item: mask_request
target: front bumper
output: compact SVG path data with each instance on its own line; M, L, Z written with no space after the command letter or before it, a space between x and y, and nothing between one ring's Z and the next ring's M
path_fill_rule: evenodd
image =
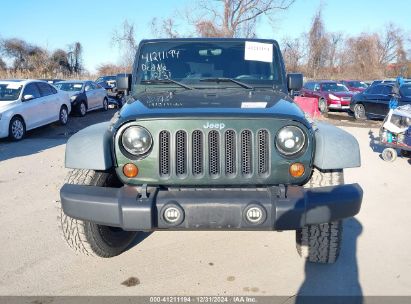
M351 184L307 189L296 186L253 189L187 189L171 190L155 189L147 195L140 193L141 188L137 187L125 186L121 188L110 188L65 184L60 191L62 207L65 214L74 218L94 222L98 224L118 227L132 231L148 231L161 229L216 230L293 230L301 228L308 224L316 224L325 223L353 216L359 212L362 200L363 192L359 184ZM164 209L171 206L176 206L182 213L181 221L171 224L164 220ZM245 213L251 206L257 206L263 210L264 220L257 223L252 223L247 220Z

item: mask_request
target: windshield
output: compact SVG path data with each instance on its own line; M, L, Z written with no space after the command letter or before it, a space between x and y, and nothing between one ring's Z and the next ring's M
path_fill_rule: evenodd
M239 87L238 83L226 79L233 79L254 86L271 87L275 84L282 85L281 67L278 61L278 51L275 45L271 43L264 43L237 41L196 42L174 42L163 42L147 43L141 47L136 81L146 85L151 84L166 85L165 82L154 82L149 80L174 80L195 88L220 87ZM177 86L168 81L167 85Z
M411 97L411 85L402 85L400 88L400 92L402 96L409 97Z
M81 83L58 83L54 85L59 89L65 91L70 91L72 92L81 91L83 84Z
M356 81L349 81L348 84L350 87L359 88L367 88L367 86L364 82Z
M323 83L322 86L322 91L333 92L347 92L349 91L347 87L344 85L336 83Z
M17 83L8 83L4 84L0 84L0 101L13 101L18 99L22 88L22 85Z

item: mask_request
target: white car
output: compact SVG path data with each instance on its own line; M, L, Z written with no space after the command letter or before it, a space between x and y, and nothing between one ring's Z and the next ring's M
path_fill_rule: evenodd
M0 81L0 138L8 137L12 140L21 140L25 135L27 131L54 122L59 121L62 125L66 125L68 121L68 116L71 111L71 106L70 99L67 93L58 90L46 82L37 80L8 80Z
M108 98L106 90L96 83L91 81L77 80L71 80L67 81L62 81L55 84L58 89L64 91L68 93L71 101L72 108L77 111L80 116L85 116L87 112L92 110L99 109L108 110Z

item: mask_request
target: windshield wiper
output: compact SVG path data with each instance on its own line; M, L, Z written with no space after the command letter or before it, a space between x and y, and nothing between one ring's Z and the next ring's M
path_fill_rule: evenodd
M204 78L199 80L199 81L210 82L218 82L216 83L223 82L232 82L244 88L249 89L254 89L254 87L247 84L243 82L241 82L231 78L217 77L215 78Z
M142 80L141 83L148 84L168 84L173 83L171 84L176 84L184 88L189 90L193 90L194 88L177 81L170 79L154 79L150 80Z

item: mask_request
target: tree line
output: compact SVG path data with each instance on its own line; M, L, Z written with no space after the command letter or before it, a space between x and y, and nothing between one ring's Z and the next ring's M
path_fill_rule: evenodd
M299 38L286 38L281 41L281 45L285 62L289 72L303 72L306 77L314 79L354 79L369 80L401 76L411 78L411 63L404 45L408 42L403 32L400 28L390 23L377 32L363 33L353 36L337 32L328 32L323 22L321 9L314 16L309 31L301 34Z
M6 39L0 39L0 76L3 78L64 78L79 77L84 71L82 59L83 48L80 42L75 42L67 46L66 49L59 48L53 51L47 49L18 38L8 38ZM7 60L9 64L5 64Z

